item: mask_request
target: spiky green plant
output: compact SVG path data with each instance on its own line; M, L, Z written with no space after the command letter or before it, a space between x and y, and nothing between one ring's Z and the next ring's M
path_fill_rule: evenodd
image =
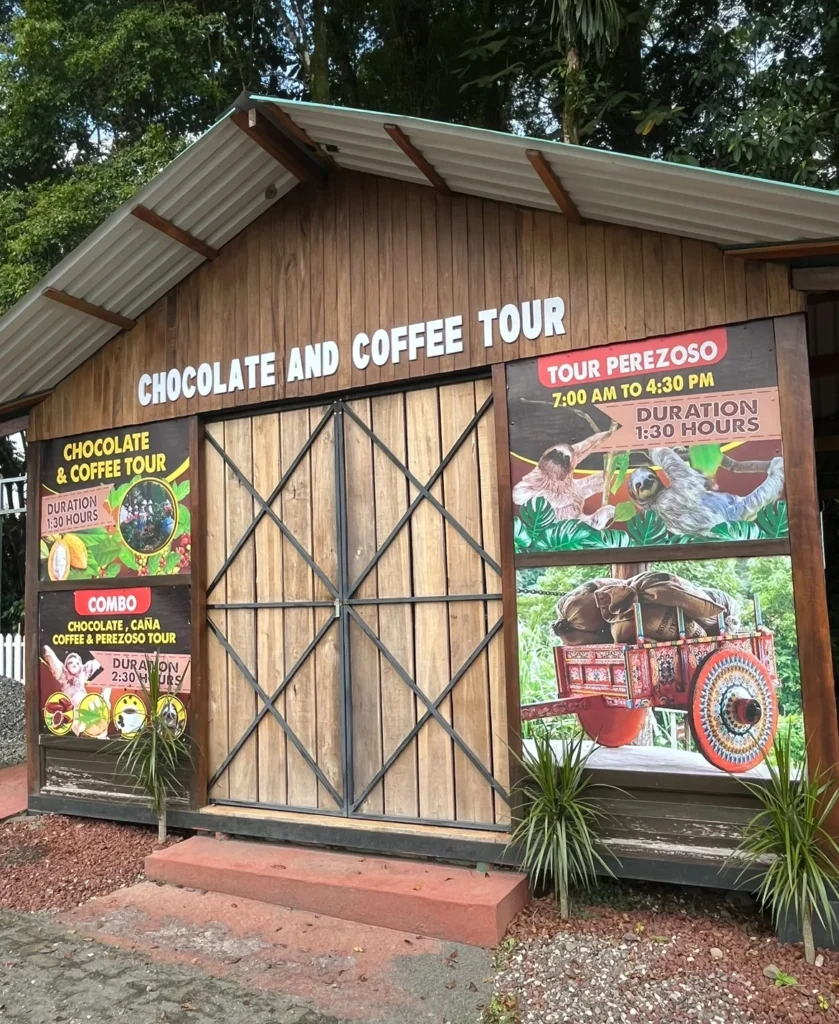
M552 885L562 919L567 921L569 913L569 889L573 884L589 888L596 883L598 868L608 875L612 874L599 849L606 848L601 839L602 827L609 816L597 806L590 793L594 785L587 764L596 747L581 735L564 740L557 755L548 732L544 730L529 740L520 761L521 777L514 788L522 803L522 816L511 837L511 847L521 849L521 862L534 884Z
M821 770L808 771L806 761L796 764L791 755L791 737L789 728L774 742L772 757L765 760L770 779L759 782L741 781L762 807L749 822L729 863L743 867L738 880L748 877L757 884L756 894L761 905L769 909L774 921L791 913L802 930L807 963L814 963L813 917L814 913L831 934L836 923L830 896L839 882L839 847L827 828L827 821L839 797L839 790L830 772Z
M146 659L146 681L141 680L141 687L146 705L146 715L142 726L135 736L123 741L118 760L118 768L133 780L135 788L145 793L158 822L158 843L164 844L167 833L167 804L172 794L180 788L179 772L192 756L189 737L171 726L164 713L166 701L160 699L176 695L182 684L183 676L172 686L163 686L160 675L159 657L156 653L154 660Z

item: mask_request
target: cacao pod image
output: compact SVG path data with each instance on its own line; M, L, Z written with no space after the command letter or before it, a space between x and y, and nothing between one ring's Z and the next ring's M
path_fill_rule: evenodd
M54 581L61 581L66 580L69 576L71 565L71 558L70 551L62 538L58 538L55 542L50 550L47 563L48 574L50 579Z
M68 534L63 537L63 540L69 550L70 564L72 568L83 570L87 570L88 560L88 555L86 546L83 540L79 536L72 534Z

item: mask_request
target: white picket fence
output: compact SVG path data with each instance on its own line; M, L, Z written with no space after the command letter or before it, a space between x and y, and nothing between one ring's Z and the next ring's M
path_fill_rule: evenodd
M10 677L22 682L24 681L24 637L18 633L13 634L0 634L0 676Z

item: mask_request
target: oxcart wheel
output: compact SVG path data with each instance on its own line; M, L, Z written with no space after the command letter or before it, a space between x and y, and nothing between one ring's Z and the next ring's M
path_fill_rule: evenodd
M600 699L593 699L589 708L578 710L577 714L580 724L587 735L593 740L606 747L619 747L630 743L638 736L644 724L647 708L631 709L605 706Z
M749 652L723 648L711 654L700 667L696 675L690 702L690 719L694 736L702 754L712 765L731 773L742 773L758 765L772 744L778 724L778 705L773 679L760 661Z

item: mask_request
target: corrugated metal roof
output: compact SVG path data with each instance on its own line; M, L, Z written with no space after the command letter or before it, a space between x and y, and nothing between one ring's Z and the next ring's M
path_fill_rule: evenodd
M556 207L524 154L529 148L541 151L584 218L684 235L728 246L832 237L839 237L839 194L832 192L595 149L407 117L284 100L252 97L253 101L278 105L318 143L338 147L331 155L341 167L428 184L423 175L383 130L386 123L398 124L453 191L554 211Z
M454 191L554 211L555 205L524 154L527 149L540 150L585 218L680 234L729 246L839 237L839 194L587 148L407 117L254 96L251 105L278 105L315 141L327 148L340 167L429 185L425 177L384 131L384 124L397 123ZM118 332L116 327L43 297L48 286L134 319L203 262L201 256L134 217L130 211L140 203L216 249L221 247L294 186L297 181L231 122L227 114L109 218L0 319L0 403L52 387ZM277 195L266 200L265 189L274 183Z

